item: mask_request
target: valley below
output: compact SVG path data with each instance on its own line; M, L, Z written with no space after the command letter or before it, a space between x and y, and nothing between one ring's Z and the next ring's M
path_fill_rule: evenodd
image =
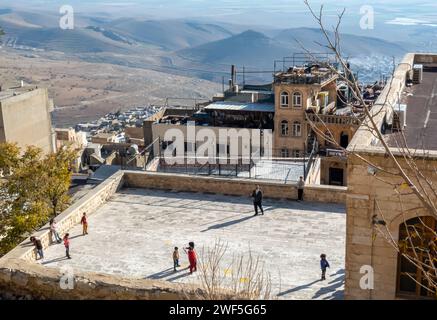
M128 67L105 63L91 63L58 54L51 53L48 57L40 54L30 54L20 51L2 48L0 56L0 81L4 88L18 86L22 80L26 84L47 87L55 105L53 116L54 126L63 127L73 126L78 123L92 121L110 112L129 109L133 107L151 105L164 105L167 98L179 98L208 99L215 93L221 90L221 84L196 78L187 77L140 68ZM190 101L173 99L171 103L191 103Z

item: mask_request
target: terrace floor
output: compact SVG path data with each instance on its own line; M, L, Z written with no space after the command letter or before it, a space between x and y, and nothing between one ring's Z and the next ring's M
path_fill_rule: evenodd
M71 238L71 260L66 260L63 244L52 245L45 252L45 258L41 263L49 267L58 267L69 265L75 269L132 277L158 279L175 282L199 283L198 274L190 275L187 270L188 260L182 249L190 240L195 242L198 256L201 256L202 247L211 247L218 239L229 244L224 260L228 264L234 254L247 254L250 248L253 255L261 257L272 279L272 293L282 299L343 299L345 238L345 208L341 205L285 201L264 199L265 216L253 217L253 206L250 198L198 193L170 192L144 189L124 189L116 194L89 217L89 235L82 237L81 226L77 225L69 231ZM320 281L319 255L325 252L332 267L327 271L327 281ZM172 250L176 245L180 248L182 268L177 272L173 272ZM227 274L233 270L223 268L223 274Z

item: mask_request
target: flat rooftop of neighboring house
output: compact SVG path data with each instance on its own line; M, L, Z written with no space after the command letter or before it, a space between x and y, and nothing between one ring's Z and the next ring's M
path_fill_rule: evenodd
M336 79L338 77L335 73L331 71L330 66L326 63L321 63L319 64L314 64L303 66L295 66L290 68L286 71L279 72L274 75L274 79L275 83L281 83L304 84L319 84Z
M411 87L406 87L401 94L400 103L395 106L395 111L403 115L400 119L400 124L401 128L405 123L404 132L406 141L408 148L415 148L427 150L437 150L437 63L421 63L423 66L423 78L421 83L415 84ZM388 142L391 147L403 146L402 138L399 133L393 133L388 135Z
M36 86L22 86L24 87L19 86L21 87L3 88L0 92L0 101L3 100L16 96L24 94L35 90L39 88Z
M93 136L93 138L111 138L117 135L118 134L113 133L101 132Z
M274 104L268 103L243 103L224 101L216 102L210 104L203 109L208 110L214 110L233 111L256 112L275 112L275 108Z

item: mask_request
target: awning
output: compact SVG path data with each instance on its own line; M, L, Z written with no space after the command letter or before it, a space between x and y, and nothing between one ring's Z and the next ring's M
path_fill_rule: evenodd
M275 112L275 108L274 104L270 103L243 103L233 102L221 101L219 102L215 102L209 105L204 108L206 110L210 110L233 111L256 112L266 112L271 113Z

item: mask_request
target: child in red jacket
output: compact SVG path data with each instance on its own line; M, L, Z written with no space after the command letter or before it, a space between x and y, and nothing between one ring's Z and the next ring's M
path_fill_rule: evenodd
M71 259L71 257L69 253L70 245L69 233L65 234L65 235L63 239L64 241L64 245L66 249L66 255L68 259Z
M194 249L194 242L189 242L189 247L183 249L188 254L189 264L190 273L192 274L192 273L197 271L197 257L196 253Z

